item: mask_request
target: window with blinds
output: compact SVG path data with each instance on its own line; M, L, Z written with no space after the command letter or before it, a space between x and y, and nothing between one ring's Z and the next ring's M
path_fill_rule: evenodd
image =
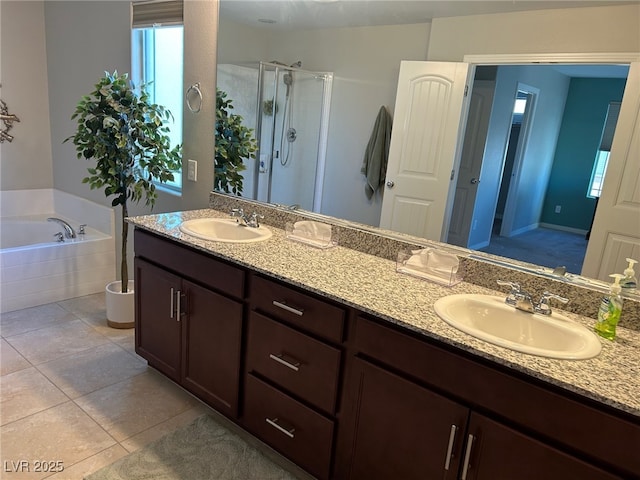
M599 148L597 152L587 193L587 197L592 198L599 198L601 194L609 158L609 155L614 136L620 110L621 102L611 102L608 107L605 123L603 127Z
M173 116L173 124L169 125L172 145L182 144L183 106L183 40L184 36L183 19L183 0L177 0L143 0L131 2L131 27L132 31L131 54L132 61L131 76L134 85L146 84L146 89L152 101L167 108ZM174 172L174 181L162 184L162 187L179 192L182 186L182 170Z

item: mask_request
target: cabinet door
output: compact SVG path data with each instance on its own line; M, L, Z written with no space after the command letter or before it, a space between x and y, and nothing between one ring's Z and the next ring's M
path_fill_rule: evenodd
M162 372L174 381L180 382L181 342L181 318L177 310L177 299L180 294L181 282L179 277L136 257L135 264L136 327L135 332L136 352L148 361L150 365Z
M461 480L484 480L507 479L529 480L552 479L573 479L610 480L619 478L543 443L478 414L472 413L469 430L465 444L465 451L461 473Z
M398 479L402 480L439 478L454 479L457 473L468 409L405 379L362 360L355 358L353 384L358 391L353 399L356 403L352 458L349 475L351 479L381 480Z
M235 417L238 410L238 393L239 387L242 320L242 304L185 280L182 281L186 296L185 314L183 322L184 347L183 362L183 385L222 413Z

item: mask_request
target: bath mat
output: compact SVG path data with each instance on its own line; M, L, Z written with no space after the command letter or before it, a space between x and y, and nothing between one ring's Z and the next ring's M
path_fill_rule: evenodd
M296 480L294 476L274 463L239 437L220 425L210 415L202 415L188 425L172 432L141 449L86 477L85 480L274 480Z

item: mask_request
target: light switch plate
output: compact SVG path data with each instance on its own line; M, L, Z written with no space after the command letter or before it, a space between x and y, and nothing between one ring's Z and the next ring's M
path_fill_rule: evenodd
M190 181L197 181L197 161L195 160L189 159L187 164L188 168L187 175L187 179Z

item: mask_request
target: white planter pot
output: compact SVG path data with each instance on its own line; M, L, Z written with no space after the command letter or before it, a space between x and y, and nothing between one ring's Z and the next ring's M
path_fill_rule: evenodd
M134 281L129 279L127 293L121 293L121 281L115 281L108 284L105 289L106 298L107 322L110 327L121 329L133 328L135 323Z

